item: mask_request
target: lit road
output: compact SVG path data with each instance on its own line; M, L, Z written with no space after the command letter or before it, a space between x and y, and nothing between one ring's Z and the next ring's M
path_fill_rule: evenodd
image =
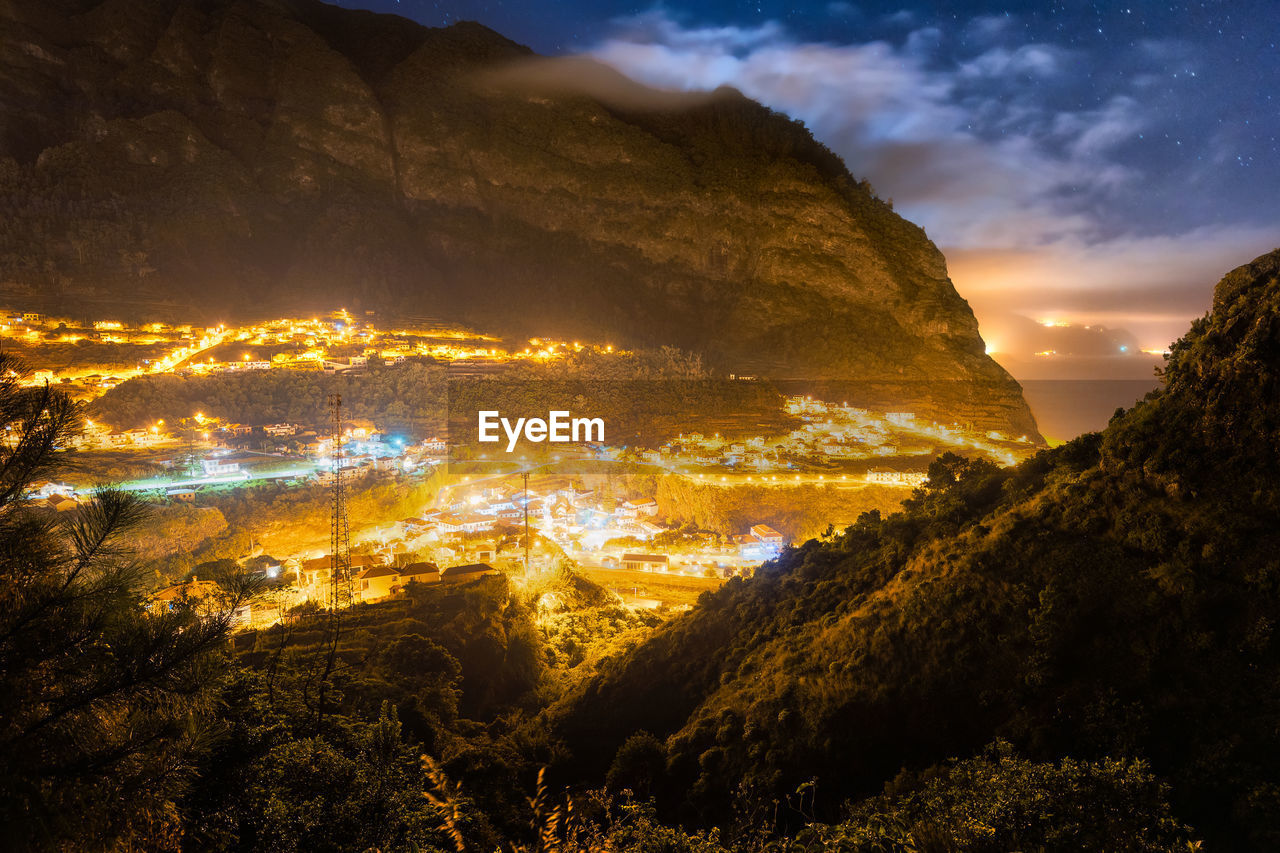
M184 479L154 478L118 484L116 488L123 491L144 491L165 489L186 488L215 485L245 485L255 482L313 476L318 469L316 465L308 463L298 467L263 470L251 472L247 471L225 475L206 477L195 477Z

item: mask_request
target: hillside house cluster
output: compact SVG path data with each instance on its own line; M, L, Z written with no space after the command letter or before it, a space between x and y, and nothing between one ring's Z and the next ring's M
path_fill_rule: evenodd
M752 526L747 533L734 536L733 542L742 557L749 560L767 560L777 557L786 543L785 536L769 525L761 523Z
M35 507L58 513L77 510L82 504L82 500L71 485L49 481L40 481L33 484L26 492L26 498Z
M547 491L530 490L526 493L520 485L501 484L486 487L467 497L459 499L446 508L428 511L419 516L401 520L398 533L405 536L434 535L438 538L491 531L503 526L522 527L527 512L530 523L544 535L557 539L586 536L598 542L626 536L648 539L665 529L653 520L658 515L658 504L652 499L640 498L622 501L604 497L592 490L579 489L571 485Z
M439 568L436 563L420 561L397 567L374 555L353 555L350 559L351 568L350 591L353 600L365 602L377 601L399 594L411 583L430 584L467 582L497 571L488 563L473 563ZM331 555L300 561L295 568L296 582L303 595L312 600L323 602L329 600L333 587L333 561Z
M864 461L884 458L933 454L939 445L962 445L986 452L1003 461L1010 461L1007 451L983 444L959 426L927 422L908 411L872 412L864 408L827 402L807 396L793 396L786 399L783 409L802 423L784 435L772 437L729 438L718 434L710 436L699 433L682 434L658 448L641 451L642 458L651 464L734 469L749 476L762 475L807 466L828 467L833 463ZM1002 435L990 434L991 441L1013 441Z
M917 487L923 485L928 475L924 472L917 472L871 469L865 476L866 482L874 484L907 487Z

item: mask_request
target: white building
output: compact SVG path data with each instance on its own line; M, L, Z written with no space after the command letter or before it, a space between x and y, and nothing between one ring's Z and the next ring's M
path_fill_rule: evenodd
M218 458L202 459L201 464L205 476L222 476L239 473L241 469L239 462L229 462Z

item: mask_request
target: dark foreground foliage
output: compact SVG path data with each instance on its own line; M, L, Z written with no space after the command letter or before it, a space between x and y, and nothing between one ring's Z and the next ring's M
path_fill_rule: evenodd
M719 824L732 815L734 791L742 785L769 800L817 776L819 817L838 818L841 802L872 796L903 768L919 771L1003 737L1031 760L1142 761L1170 785L1176 815L1229 848L1272 849L1280 840L1280 729L1280 651L1275 634L1280 598L1280 252L1233 272L1218 286L1213 313L1197 323L1168 359L1164 388L1113 421L1104 433L1085 436L1007 471L948 455L933 463L928 483L894 516L869 513L842 534L789 551L747 583L732 582L581 688L549 713L552 730L569 752L558 778L595 778L641 729L654 735L664 749L663 771L649 782L664 815Z
M141 835L157 838L181 836L171 799L181 790L203 745L231 612L247 590L232 585L203 613L187 605L159 615L144 614L136 586L144 573L127 540L144 520L142 504L126 494L104 490L78 511L57 517L28 508L23 495L29 484L52 473L55 447L79 427L76 406L47 388L20 388L21 365L0 353L0 426L9 438L0 447L0 825L5 827L4 845L71 848Z

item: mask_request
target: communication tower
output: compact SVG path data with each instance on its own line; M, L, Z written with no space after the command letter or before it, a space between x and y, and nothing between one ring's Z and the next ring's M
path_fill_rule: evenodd
M331 539L330 547L331 561L331 578L330 605L333 611L352 604L350 540L343 467L344 456L342 428L341 395L334 393L328 399L331 417L333 450L331 454L332 470L330 503Z

